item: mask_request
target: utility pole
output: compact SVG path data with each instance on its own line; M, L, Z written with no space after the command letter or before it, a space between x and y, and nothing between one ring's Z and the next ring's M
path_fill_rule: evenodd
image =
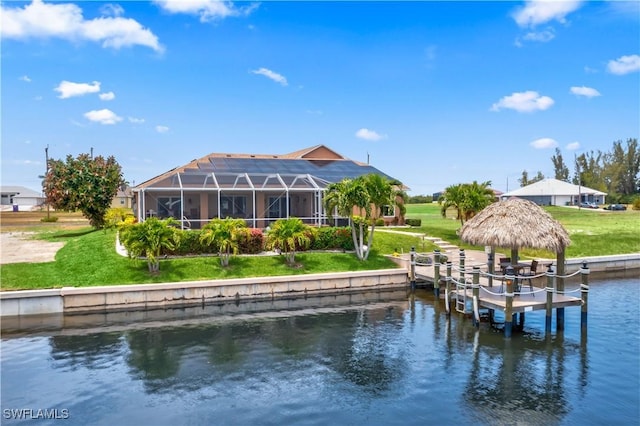
M45 148L46 171L44 178L46 179L47 175L48 175L49 167L48 160L49 162L48 150L49 146L48 144ZM47 219L49 222L50 218L50 208L49 204L46 199L46 193L45 195L45 201L47 208Z

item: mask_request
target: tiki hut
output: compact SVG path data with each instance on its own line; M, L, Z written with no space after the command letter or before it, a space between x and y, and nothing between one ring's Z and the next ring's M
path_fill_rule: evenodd
M505 201L497 202L490 205L464 224L458 233L462 240L471 244L489 246L493 247L511 248L511 259L517 263L518 250L522 248L537 248L549 250L557 255L557 262L558 272L564 271L564 250L570 243L570 238L564 227L543 209L531 201L518 198L511 198Z

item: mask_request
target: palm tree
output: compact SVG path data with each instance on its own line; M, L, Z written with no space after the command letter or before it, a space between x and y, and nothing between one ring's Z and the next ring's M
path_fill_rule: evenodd
M310 236L311 228L307 225L303 223L301 219L293 217L292 218L282 219L275 222L267 234L267 249L279 249L285 253L286 263L290 266L295 265L295 255L298 248L307 249L311 242Z
M496 195L490 187L491 183L490 180L479 184L476 180L470 184L466 184L464 192L465 194L463 204L463 210L464 220L469 220L486 207L493 203Z
M159 273L159 257L163 248L174 250L179 242L179 234L177 228L178 222L172 218L162 220L152 217L143 222L123 227L121 231L120 241L123 244L131 258L136 258L141 256L145 256L150 273L155 274Z
M462 224L494 201L495 194L490 187L491 181L480 183L473 181L474 183L458 184L447 187L439 201L442 206L441 211L443 217L446 217L446 212L448 208L454 208L458 214L456 218Z
M344 179L339 182L331 184L326 188L324 201L326 211L335 212L342 217L349 217L356 254L360 260L366 260L370 252L368 248L372 246L375 227L375 220L380 216L382 207L386 205L398 205L398 198L402 198L402 191L396 190L389 180L377 174L369 174L353 179ZM364 245L364 236L370 223L371 229L368 236L367 246ZM354 211L360 213L357 216Z
M463 223L462 207L464 198L464 191L463 184L455 184L457 185L452 185L446 188L444 192L441 196L438 201L441 206L441 213L443 217L446 217L446 213L449 208L454 208L456 211L456 219L461 221Z
M371 206L368 193L362 179L350 179L346 178L341 181L328 185L325 192L324 204L326 210L332 213L335 212L340 216L349 218L356 255L360 260L364 260L364 243L363 239L365 233L366 219L354 214L354 210L358 210L361 214L364 211L367 216L371 210Z
M238 254L238 244L239 238L247 229L246 222L242 219L227 218L225 219L214 219L203 227L200 237L200 242L208 246L214 245L218 248L218 252L222 267L227 267L232 254Z

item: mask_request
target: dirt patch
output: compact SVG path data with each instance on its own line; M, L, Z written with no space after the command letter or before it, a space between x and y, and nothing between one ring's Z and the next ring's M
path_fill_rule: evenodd
M21 263L32 263L51 262L55 260L55 256L58 250L64 246L64 242L52 242L41 240L33 239L34 233L26 232L2 232L0 235L0 264Z

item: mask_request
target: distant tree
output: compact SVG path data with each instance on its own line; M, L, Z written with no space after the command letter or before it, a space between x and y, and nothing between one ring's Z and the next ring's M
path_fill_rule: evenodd
M605 155L600 151L591 151L577 156L575 160L575 169L576 171L573 180L573 184L584 186L603 191L607 190L605 175L605 169L604 165Z
M409 196L407 200L407 204L422 204L431 203L433 202L433 198L432 196L422 195L418 195L414 196Z
M611 184L610 191L625 195L631 195L640 192L640 150L638 146L638 140L634 138L626 140L626 150L621 141L614 142L612 152L607 158L608 168Z
M545 179L544 174L543 175L541 171L538 171L535 177L531 179L529 179L527 170L523 170L521 178L517 180L519 182L521 187L527 186L542 180Z
M567 182L569 181L569 169L565 163L559 148L555 148L555 156L552 156L552 161L554 166L554 170L555 178L556 179Z
M44 190L47 203L59 210L72 211L80 210L89 221L92 226L99 229L105 227L105 215L110 206L119 186L125 184L120 166L112 155L106 159L101 156L93 158L88 154L80 154L77 158L67 155L66 162L50 159L44 182Z

